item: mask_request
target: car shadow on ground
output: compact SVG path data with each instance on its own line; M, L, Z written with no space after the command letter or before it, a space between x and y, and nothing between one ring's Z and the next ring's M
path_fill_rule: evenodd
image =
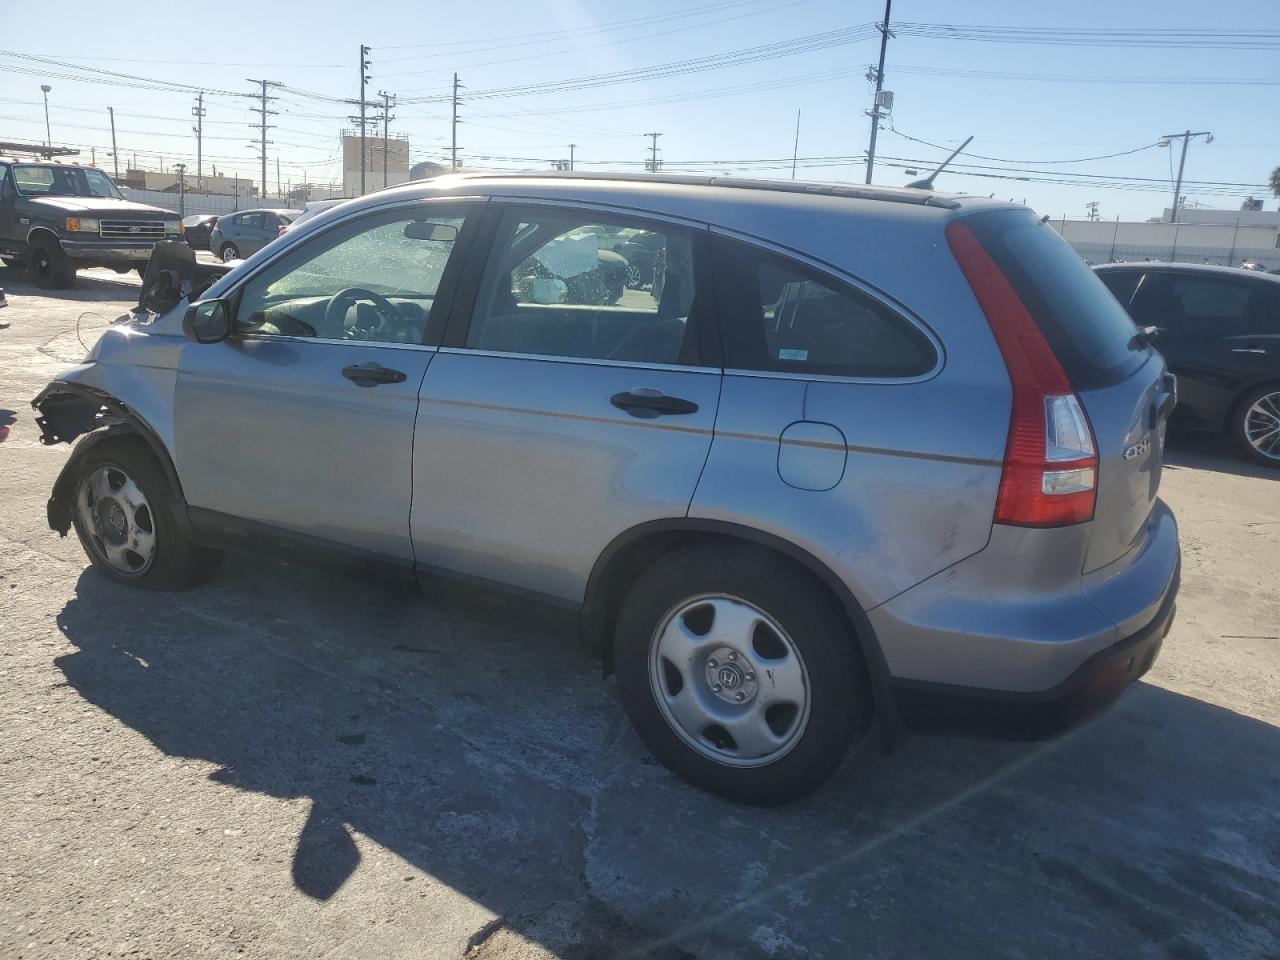
M1180 425L1169 428L1165 447L1164 460L1166 468L1207 470L1260 479L1280 480L1280 469L1272 469L1253 462L1237 451L1233 443L1223 436L1212 431Z
M310 801L311 811L291 853L292 882L299 894L324 903L362 866L354 830L504 918L505 929L569 958L1015 957L1275 957L1280 950L1280 729L1145 683L1133 688L1111 714L1052 744L985 743L917 736L892 758L866 752L812 799L775 811L734 806L687 787L652 762L629 729L597 663L562 636L423 604L410 589L236 558L210 586L177 596L127 590L86 571L57 622L75 650L55 662L80 697L140 733L165 755L216 764L208 778L228 789ZM168 776L201 776L185 765Z

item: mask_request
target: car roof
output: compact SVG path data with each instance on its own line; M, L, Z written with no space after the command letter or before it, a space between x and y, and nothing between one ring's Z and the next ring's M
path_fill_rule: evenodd
M1093 268L1098 272L1107 272L1158 270L1164 272L1176 272L1209 276L1214 275L1224 278L1260 280L1271 283L1280 284L1280 276L1261 271L1221 265L1188 263L1167 261L1132 261L1097 265Z
M829 182L753 179L721 176L619 173L570 173L558 172L472 172L443 175L381 190L359 199L370 202L450 194L500 195L595 202L618 202L628 206L650 207L656 211L678 204L706 200L756 207L787 207L804 205L803 200L863 201L864 212L889 216L909 208L924 208L944 214L997 208L1018 209L1019 205L982 198L918 189Z

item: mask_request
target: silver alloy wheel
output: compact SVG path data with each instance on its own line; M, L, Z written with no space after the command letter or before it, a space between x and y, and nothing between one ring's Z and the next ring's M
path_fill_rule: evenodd
M738 767L759 767L778 760L792 750L806 729L810 713L810 685L806 665L790 636L769 614L743 599L723 594L708 594L682 600L661 620L650 641L649 661L651 690L663 716L681 739L698 753L718 763Z
M232 245L226 245L221 252L221 259L224 263L233 261L239 258L239 251Z
M79 485L76 503L80 521L98 558L121 575L135 577L143 575L151 566L155 553L156 541L153 510L140 486L126 471L116 465L102 465L95 468L82 479Z
M1245 412L1244 432L1249 444L1262 456L1275 460L1280 460L1280 391L1260 396Z

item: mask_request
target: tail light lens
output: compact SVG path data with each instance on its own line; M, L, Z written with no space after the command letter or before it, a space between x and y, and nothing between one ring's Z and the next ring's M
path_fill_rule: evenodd
M1092 430L1085 412L1061 365L1020 296L974 234L961 221L954 221L946 227L947 240L986 317L1008 369L1013 391L1011 423L994 519L996 523L1037 527L1063 526L1088 521L1094 516L1098 463Z

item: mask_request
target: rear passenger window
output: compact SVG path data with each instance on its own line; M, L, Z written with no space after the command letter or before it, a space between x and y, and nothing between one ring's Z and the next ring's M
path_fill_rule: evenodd
M593 213L543 209L508 211L501 220L467 336L466 347L495 352L646 363L698 363L700 354L690 324L697 300L693 235L680 227L616 220Z
M922 332L904 318L861 291L788 258L742 243L717 237L716 270L726 368L840 376L900 378L923 375L933 369L937 358L935 349Z

